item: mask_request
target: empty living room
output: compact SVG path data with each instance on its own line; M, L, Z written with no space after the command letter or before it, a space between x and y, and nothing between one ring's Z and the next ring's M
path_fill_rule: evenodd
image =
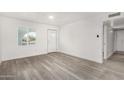
M117 80L124 79L124 36L124 12L0 12L0 71L0 79L3 80L113 80L113 79Z
M3 93L124 93L124 34L124 1L118 0L0 0L0 92Z

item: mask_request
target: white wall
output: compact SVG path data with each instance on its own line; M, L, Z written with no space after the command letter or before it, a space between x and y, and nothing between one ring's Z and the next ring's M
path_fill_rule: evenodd
M64 52L65 53L79 57L90 60L97 62L102 63L103 59L102 51L103 47L102 42L103 42L102 40L103 24L104 19L105 21L104 17L106 16L96 13L96 15L90 18L85 18L77 22L72 23L64 26L61 28L60 37L60 51ZM98 33L100 37L98 38L97 39L97 35Z
M30 56L43 54L47 53L47 30L50 29L58 29L57 27L43 24L29 22L27 21L15 19L4 17L0 17L1 26L2 36L2 59L3 61L6 60L14 59L24 57ZM30 27L34 29L35 29L37 36L36 44L35 45L27 46L18 46L18 39L17 34L18 36L18 32L17 30L19 26Z
M124 52L124 31L116 31L117 35L116 48L117 51L121 51Z

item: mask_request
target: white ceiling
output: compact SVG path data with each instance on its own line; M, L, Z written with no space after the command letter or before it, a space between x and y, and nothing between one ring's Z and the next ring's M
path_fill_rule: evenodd
M92 18L100 14L106 13L104 12L0 12L0 15L3 16L14 18L25 20L30 21L42 23L47 24L60 26L66 24L74 22L85 18L86 19ZM114 25L117 26L123 25L124 27L124 17L122 17L120 18L114 19ZM51 20L47 17L51 16L51 15L55 17L55 19L53 20Z
M97 16L95 15L99 13L91 12L1 12L0 15L9 17L21 19L30 21L43 23L47 24L56 25L60 26L66 24L76 21L81 20L83 18L87 18ZM55 17L55 19L53 20L51 20L47 17L51 15Z

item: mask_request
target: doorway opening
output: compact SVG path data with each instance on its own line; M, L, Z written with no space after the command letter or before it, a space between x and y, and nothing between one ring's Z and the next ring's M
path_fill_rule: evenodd
M103 25L104 30L103 31L103 39L104 37L103 42L103 58L105 63L106 61L110 60L118 62L124 62L124 18L116 18L118 19L109 20L105 21Z

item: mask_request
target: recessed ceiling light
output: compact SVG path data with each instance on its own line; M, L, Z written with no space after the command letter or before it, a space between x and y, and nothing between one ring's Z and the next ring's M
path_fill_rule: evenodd
M54 16L49 16L49 19L54 19Z

